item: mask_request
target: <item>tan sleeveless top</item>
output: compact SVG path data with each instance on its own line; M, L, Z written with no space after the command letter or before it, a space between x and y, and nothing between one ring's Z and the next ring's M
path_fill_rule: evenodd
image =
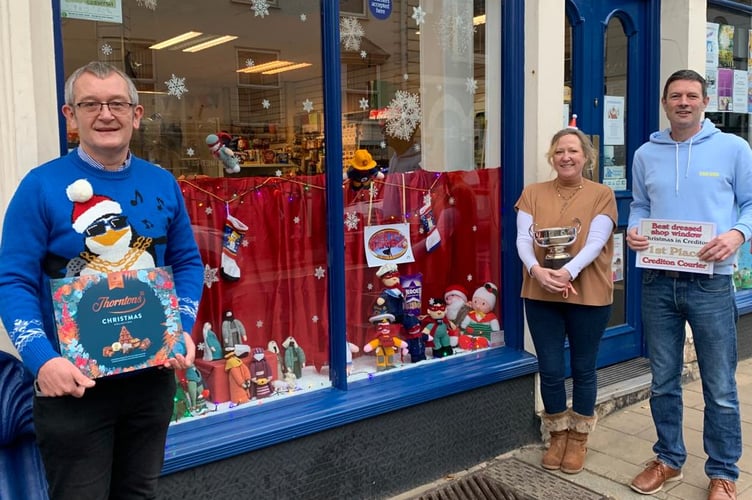
M575 217L581 221L581 228L576 241L568 247L567 252L574 256L584 247L592 220L598 215L602 214L610 218L616 228L617 218L617 210L614 192L608 187L583 178L583 188L566 201L558 196L555 181L547 181L526 186L514 208L531 214L534 222L539 228L571 226ZM610 238L597 257L592 263L585 267L572 283L578 295L570 294L566 300L561 293L551 293L543 289L535 279L523 267L523 281L521 297L538 300L563 302L596 306L607 305L613 302L612 260L613 254L613 238ZM536 258L542 266L546 249L534 245ZM567 190L567 198L572 190Z

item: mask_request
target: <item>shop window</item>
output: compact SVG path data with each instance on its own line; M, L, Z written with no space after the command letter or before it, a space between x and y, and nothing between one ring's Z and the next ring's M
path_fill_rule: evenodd
M710 2L707 9L706 50L706 77L708 88L709 103L706 109L706 116L721 130L741 136L752 144L752 138L750 117L752 112L752 75L749 71L751 67L752 53L750 44L752 28L752 8L740 6L739 10L717 6ZM752 289L752 251L749 241L740 246L738 254L738 265L734 275L734 282L741 295L752 298L752 292L743 292ZM737 3L750 5L748 1Z
M410 0L392 2L388 13L374 11L377 2L341 2L341 16L342 150L327 151L319 11L286 7L284 2L270 2L268 12L258 12L258 4L232 0L219 12L212 3L161 0L154 11L133 0L123 0L121 24L70 18L62 20L65 74L90 60L107 61L127 70L132 61L144 117L130 147L134 153L171 171L179 178L205 267L205 289L193 337L200 346L196 365L207 393L200 408L195 405L202 388L184 377L175 417L181 423L209 413L248 409L331 387L332 371L345 369L353 384L396 370L436 370L444 357L463 358L506 349L501 311L501 154L500 147L501 15L499 2L469 2ZM327 232L333 216L327 213L326 179L341 177L345 208L341 215L346 247L343 265L346 270L346 345L334 348L348 353L348 367L330 367ZM240 363L269 375L270 386L247 393L248 400L234 401L227 354L238 353ZM237 161L237 169L207 147L207 137L214 135ZM231 264L223 259L225 233L241 237ZM394 302L386 290L403 292L401 317L379 301ZM434 317L445 298L465 298L446 307L455 325ZM370 175L353 175L353 160L365 159ZM227 36L226 41L194 52L186 49ZM188 33L186 40L168 44L175 36ZM103 50L105 39L120 50Z

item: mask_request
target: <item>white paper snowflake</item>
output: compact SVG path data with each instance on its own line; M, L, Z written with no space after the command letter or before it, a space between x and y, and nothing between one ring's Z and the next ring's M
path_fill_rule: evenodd
M204 270L204 278L203 280L204 284L207 288L211 288L213 283L219 282L218 272L218 268L212 268L206 263Z
M203 351L207 348L207 346L204 342L200 342L196 347L198 350Z
M186 155L189 157L193 157L195 154L194 148L190 147L186 149Z
M257 320L255 324L257 328L261 329L264 325L264 324L263 320Z
M262 107L265 109L269 109L270 107L270 101L267 99L263 99L262 102Z
M407 81L408 79L409 81L409 75L408 73L404 73L403 76L403 80Z
M184 93L188 93L188 89L185 86L185 77L178 77L174 74L172 74L170 80L164 82L168 88L168 95L173 95L180 99Z
M360 22L355 17L345 17L340 19L340 41L344 46L346 50L359 51L361 42L365 32Z
M307 20L307 15L305 13L301 13L300 16L301 23L302 22L306 22Z
M360 220L356 212L347 212L345 219L345 225L348 231L357 230Z
M360 56L362 59L366 59L368 54L367 53L365 50L361 50L360 55Z
M465 83L466 87L466 91L471 94L475 94L477 90L478 86L478 81L473 78L467 77Z
M382 140L379 145L381 149L386 149L387 145L386 141L384 141Z
M299 224L300 222L300 217L296 216L293 218L293 222L296 224Z
M421 116L420 99L418 95L401 90L396 90L395 96L389 104L387 112L386 131L387 135L405 140L409 140L421 120Z
M275 172L275 176L278 177L282 177L283 173L280 169L277 169Z
M318 315L313 315L311 319L313 323L318 323L319 319Z
M310 99L306 99L303 103L303 109L308 113L310 113L313 109L314 106L312 101Z
M112 54L113 53L113 49L111 45L107 43L104 43L101 47L101 51L104 55L108 56Z
M419 5L417 8L412 6L413 12L411 17L415 20L417 26L424 25L426 12L422 10L424 9Z
M147 8L151 10L156 10L157 4L157 0L136 0L138 6L141 6Z
M255 66L255 62L252 58L248 58L247 60L246 58L245 65L247 67L251 67Z
M248 247L250 244L249 240L247 239L243 239L242 243L240 244L244 247Z
M367 98L364 97L359 100L359 105L360 109L365 110L369 108L369 102Z
M472 226L472 231L475 232L477 232L477 226L475 225Z
M314 272L314 276L319 280L325 277L325 270L322 266L318 266L315 270Z
M213 209L211 207L207 206L207 208L205 210L206 215L211 215L213 213Z
M367 288L370 291L372 291L374 287L375 286L371 283L368 283Z
M473 278L473 275L472 274L468 274L466 278L466 279L468 282L472 282Z
M254 13L254 17L264 17L269 14L269 4L268 0L251 0L251 9Z

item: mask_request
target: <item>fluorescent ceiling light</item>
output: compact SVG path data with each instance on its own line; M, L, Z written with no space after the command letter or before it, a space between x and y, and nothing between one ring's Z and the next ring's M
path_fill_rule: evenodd
M313 64L304 62L302 63L293 64L278 68L262 72L263 75L270 75L279 73L291 70L299 69L311 66Z
M279 60L275 60L264 63L243 68L235 71L237 72L248 73L262 73L266 71L294 64L294 63L290 61Z
M183 52L187 52L191 53L206 49L218 45L234 40L238 38L238 36L229 35L225 35L217 38L188 47L182 50Z
M194 38L203 34L200 32L190 31L174 37L155 44L150 46L149 49L159 50Z

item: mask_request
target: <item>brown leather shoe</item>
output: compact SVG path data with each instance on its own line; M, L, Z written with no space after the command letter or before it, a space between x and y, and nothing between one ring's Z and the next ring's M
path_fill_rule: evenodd
M639 493L647 495L651 495L661 490L665 483L681 480L683 477L681 470L674 469L663 463L657 460L653 460L643 471L634 478L630 485L633 490Z
M717 478L710 479L708 500L736 500L736 492L735 483L729 480Z

